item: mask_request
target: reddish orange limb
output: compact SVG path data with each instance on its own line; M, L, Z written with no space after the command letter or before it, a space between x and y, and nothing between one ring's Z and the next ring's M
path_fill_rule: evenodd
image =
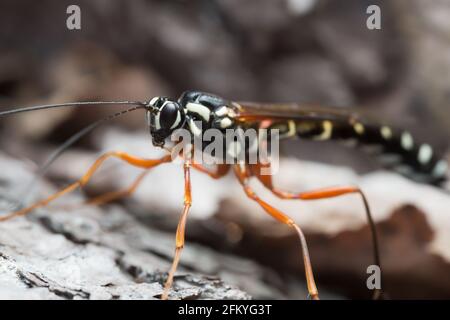
M192 205L191 188L190 172L191 164L189 160L185 160L184 167L184 206L183 211L179 220L176 233L176 242L175 253L173 261L165 284L163 293L161 297L162 300L167 300L168 298L169 292L172 286L173 282L174 275L177 269L181 254L183 248L185 243L185 230L187 219L188 214L191 206Z
M172 161L170 155L165 156L159 159L146 159L133 156L123 152L119 152L115 151L106 153L99 157L83 176L79 180L47 198L37 202L30 206L0 217L0 221L8 220L18 216L23 216L36 209L45 206L54 200L80 187L80 188L87 184L95 172L106 159L113 157L120 159L133 166L147 169L152 168L160 164Z
M117 191L112 191L87 200L84 204L95 205L99 206L110 202L115 201L121 198L128 197L134 193L149 172L149 170L146 170L137 176L137 177L129 187L125 189Z
M318 300L319 298L318 290L315 282L307 244L304 234L300 227L288 216L261 199L256 194L250 187L248 183L248 180L251 175L251 173L246 166L236 165L234 167L235 173L247 196L256 202L269 214L277 220L294 228L298 235L301 243L303 259L305 268L305 273L308 291L311 299Z
M275 188L272 188L271 191L275 194L284 199L293 199L312 200L316 200L332 198L348 194L355 193L361 193L361 190L359 188L351 186L340 186L338 187L332 187L315 190L306 192L296 193L285 192Z
M275 195L282 199L290 199L313 200L327 199L349 194L359 194L362 198L369 226L371 230L373 247L374 259L375 264L381 268L381 264L379 250L378 238L375 226L367 199L364 193L360 188L353 186L342 186L325 188L311 191L296 193L288 192L277 189L273 186L272 177L271 175L262 175L261 167L270 167L270 164L265 165L259 164L250 166L250 169L253 175L257 177L259 181L271 191ZM380 290L376 289L372 298L376 299L380 298L382 294Z

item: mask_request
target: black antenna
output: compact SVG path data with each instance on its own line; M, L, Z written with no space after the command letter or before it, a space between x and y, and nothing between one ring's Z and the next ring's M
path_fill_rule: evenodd
M136 110L145 108L145 104L141 103L142 105L131 108L118 112L96 121L82 129L69 138L53 152L51 154L46 160L42 166L40 166L34 177L25 189L22 204L26 204L29 195L31 195L31 191L39 180L47 173L50 166L71 146L105 122L116 118L121 116L125 114Z
M57 104L49 104L25 107L19 107L4 111L0 113L0 117L24 112L41 110L48 109L64 107L74 107L78 106L97 105L132 105L145 106L146 104L145 102L131 101L87 101L85 102L72 102Z

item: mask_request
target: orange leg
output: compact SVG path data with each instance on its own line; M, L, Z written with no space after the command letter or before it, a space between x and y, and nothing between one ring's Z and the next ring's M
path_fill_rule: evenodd
M378 239L375 224L372 217L371 212L366 196L360 188L352 186L330 187L312 191L297 193L288 192L277 189L273 185L272 176L268 175L261 175L261 165L253 165L250 169L253 175L257 177L259 181L271 191L275 195L282 199L318 200L337 197L349 194L359 194L363 201L368 222L372 236L374 259L375 264L381 268ZM381 290L375 290L372 298L376 299L380 298L382 294Z
M87 199L86 201L80 204L71 205L55 206L50 207L54 210L54 208L67 210L73 210L86 205L96 205L98 206L115 201L121 198L127 197L133 194L136 190L145 177L149 172L149 170L146 170L137 176L137 177L130 186L125 189L117 191L113 191L105 193L95 197Z
M315 300L319 299L318 291L315 282L311 263L309 255L309 252L305 237L301 229L292 219L257 196L253 190L249 187L248 181L251 175L250 171L246 170L246 167L242 167L239 165L235 165L234 168L235 173L245 192L248 197L256 202L268 213L277 220L295 229L300 239L305 270L308 291L311 298Z
M184 164L184 179L185 183L184 187L185 191L184 198L184 206L183 211L178 224L176 234L176 244L175 253L171 268L169 272L168 277L165 284L163 293L161 299L164 300L168 299L168 295L173 283L173 278L177 268L185 241L185 229L187 218L188 213L192 203L191 193L191 189L190 172L191 164L189 160L186 160Z
M59 197L87 184L95 172L106 159L113 157L120 159L131 165L142 168L148 169L163 163L170 162L171 158L170 154L159 159L146 159L135 157L126 153L120 152L108 152L99 157L89 169L85 175L79 180L47 198L37 202L30 206L0 217L0 221L4 221L19 216L25 215L37 208L45 206L52 201Z
M102 205L116 200L125 197L129 196L134 193L139 185L148 173L148 171L142 172L130 186L122 190L109 192L87 200L80 205ZM219 179L228 173L230 166L228 165L218 165L216 171L211 171L199 164L191 164L191 167L199 171L208 175L214 179ZM62 208L71 210L77 208L78 205L74 206L65 206Z

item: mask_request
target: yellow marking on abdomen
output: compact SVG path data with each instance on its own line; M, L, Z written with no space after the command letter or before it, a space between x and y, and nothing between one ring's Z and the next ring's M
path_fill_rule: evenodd
M330 139L332 137L333 125L331 121L327 120L322 122L322 126L323 130L321 134L312 138L315 140L322 141Z

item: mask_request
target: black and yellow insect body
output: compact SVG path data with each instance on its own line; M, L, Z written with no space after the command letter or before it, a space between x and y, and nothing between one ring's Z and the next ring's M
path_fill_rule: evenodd
M438 185L442 183L446 180L447 162L441 159L429 144L416 142L412 135L407 131L399 130L387 125L378 125L361 120L353 116L344 117L340 120L335 115L326 120L302 120L296 121L290 120L284 125L286 136L297 136L303 139L318 141L324 141L331 140L343 142L344 144L359 148L372 155L375 155L385 167L396 171L416 181Z
M155 97L148 104L149 109L148 114L151 135L155 146L163 146L166 140L175 129L183 128L190 131L193 137L200 137L207 129L216 129L221 131L224 136L227 129L235 130L240 129L244 130L259 128L278 129L280 139L297 138L318 141L339 141L352 146L358 147L378 157L381 163L386 167L396 171L416 181L438 185L446 181L447 167L447 162L441 159L429 144L416 142L410 132L396 129L388 125L381 125L368 121L353 111L315 106L306 106L294 104L285 104L277 105L233 102L211 94L197 91L185 91L177 101L164 97ZM257 150L260 139L242 146L248 153ZM203 141L203 150L209 142ZM229 144L227 152L231 153L232 149Z

